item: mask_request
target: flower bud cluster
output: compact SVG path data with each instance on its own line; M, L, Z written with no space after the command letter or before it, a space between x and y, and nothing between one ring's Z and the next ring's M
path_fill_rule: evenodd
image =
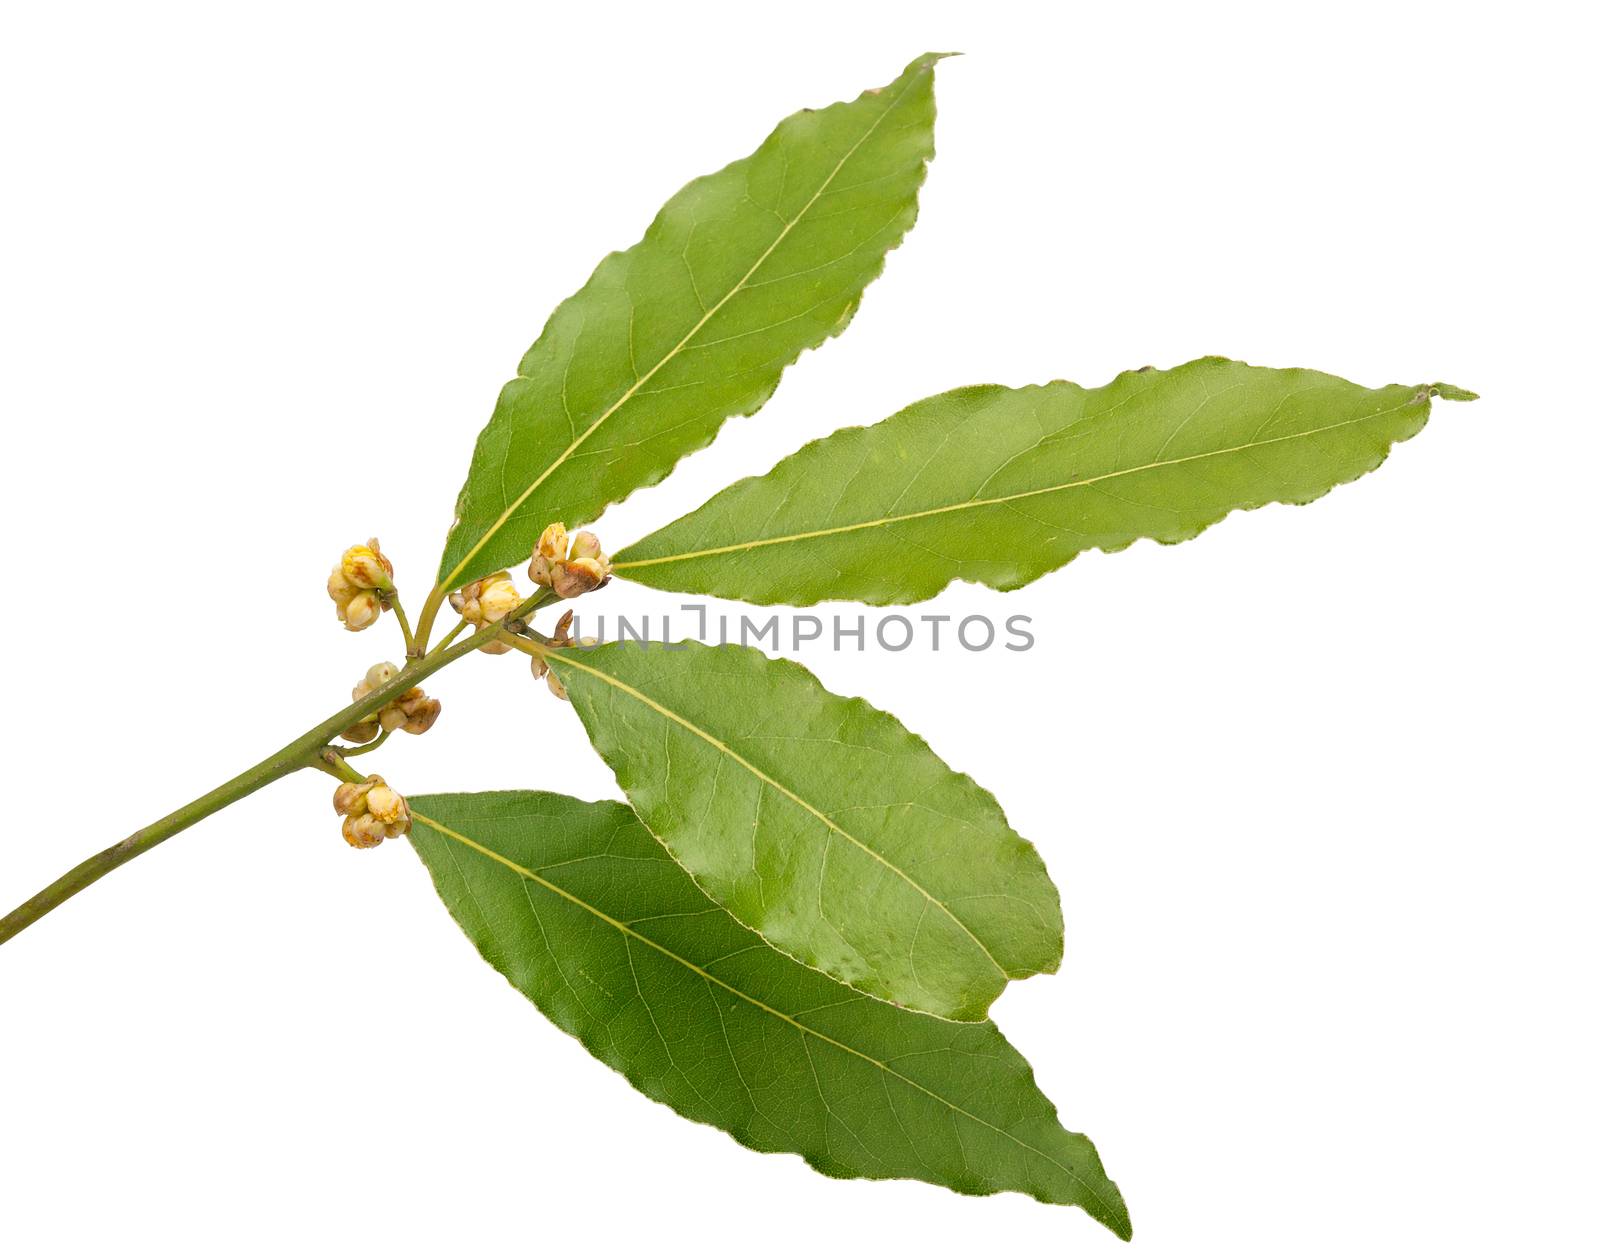
M370 742L382 732L391 732L398 729L414 735L425 733L436 722L441 710L440 701L426 696L422 689L413 687L392 700L377 712L345 730L342 735L346 740L359 744ZM392 663L385 662L374 665L352 691L352 700L359 701L391 681L399 674L399 669Z
M363 782L341 784L335 792L333 803L335 812L343 817L342 832L345 839L351 846L359 848L377 847L384 839L402 836L411 829L411 815L404 797L389 788L380 775L370 775Z
M562 599L572 599L599 588L608 582L611 576L610 559L603 552L598 538L592 532L580 531L569 540L563 523L549 524L539 539L528 570L529 577L538 585L550 588Z
M450 596L450 605L469 623L478 627L502 621L524 601L508 571L501 570L467 585ZM503 654L513 648L504 642L490 641L478 649L490 654Z
M377 538L371 538L366 544L350 547L328 577L327 590L335 604L338 617L348 631L360 631L377 622L393 589L393 564L382 554Z

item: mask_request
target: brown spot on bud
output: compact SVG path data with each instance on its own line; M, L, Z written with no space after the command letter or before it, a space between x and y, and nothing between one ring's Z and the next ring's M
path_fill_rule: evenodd
M568 545L568 536L564 524L557 522L549 525L544 529L536 545L535 554L553 562L567 557Z
M366 719L343 730L340 736L350 742L358 745L370 742L376 738L380 731L380 722L375 719Z
M349 582L363 589L374 590L392 590L393 564L382 554L377 538L371 538L365 545L351 546L342 557L340 567L343 575Z
M338 787L334 796L335 812L345 817L341 827L344 838L352 847L369 848L377 846L386 838L397 837L410 831L411 823L409 808L402 795L388 787L380 776L372 775L359 783L345 783Z
M554 565L552 573L552 586L560 597L568 599L575 598L599 588L609 580L610 575L609 564L602 558L589 558L585 557L565 561Z

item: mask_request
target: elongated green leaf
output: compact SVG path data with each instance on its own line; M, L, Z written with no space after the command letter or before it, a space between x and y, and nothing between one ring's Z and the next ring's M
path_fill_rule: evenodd
M916 1178L974 1195L1016 1189L1048 1203L1077 1204L1125 1239L1131 1234L1125 1206L1088 1139L1064 1130L1026 1063L991 1024L962 1025L926 1017L855 994L772 950L702 895L623 805L522 792L415 797L412 841L453 916L487 960L555 1022L646 1094L686 1117L718 1126L757 1151L798 1153L822 1173L837 1177Z
M1423 428L1432 395L1467 401L1475 396L1447 385L1363 387L1321 372L1261 368L1210 357L1167 371L1132 371L1095 390L1064 382L1024 388L972 387L928 398L872 427L846 429L802 448L763 476L738 482L697 509L617 555L617 574L655 587L770 604L809 605L823 599L854 599L878 605L926 600L958 578L1009 591L1063 565L1085 550L1117 551L1144 537L1171 544L1189 539L1234 510L1311 500L1381 465L1390 447Z
M478 443L441 563L440 583L450 588L527 558L538 533L548 522L591 523L606 506L662 478L682 456L707 444L727 417L756 412L775 388L782 370L801 353L844 329L868 284L915 221L917 193L933 150L933 69L937 54L914 61L893 84L819 111L805 111L784 120L753 155L689 184L667 203L638 245L604 259L585 287L559 307L509 383Z
M550 660L601 755L608 761L642 821L712 898L781 951L865 993L941 1017L978 1021L1009 979L1056 969L1063 949L1059 898L1035 849L1012 830L991 795L947 766L897 720L862 701L831 695L803 667L739 646L615 644L553 653Z

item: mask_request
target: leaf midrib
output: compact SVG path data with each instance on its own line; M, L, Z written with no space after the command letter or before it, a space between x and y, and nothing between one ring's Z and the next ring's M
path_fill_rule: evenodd
M443 588L453 588L468 565L543 483L604 423L630 401L659 370L675 358L723 307L739 293L825 192L846 164L902 101L911 87L930 67L924 66L918 74L910 77L900 91L839 160L794 218L786 221L775 238L740 279L719 299L669 351L642 375L638 375L625 392L566 447L548 467L508 506L440 583ZM519 371L517 379L526 379Z
M958 511L1004 505L1034 497L1088 486L1125 476L1171 467L1203 459L1241 453L1279 443L1311 437L1357 423L1380 419L1423 402L1413 399L1395 407L1321 427L1217 450L1149 463L1078 480L993 498L979 499L843 525L650 558L613 561L612 570L617 571L746 551L767 546L799 542L901 523Z
M635 939L722 989L786 1023L802 1033L867 1062L960 1115L1009 1139L1020 1147L1045 1159L1064 1173L1107 1211L1108 1217L1124 1217L1124 1209L1104 1197L1072 1168L1058 1161L1047 1152L963 1108L954 1102L896 1070L887 1063L822 1033L749 994L606 913L594 905L490 848L412 809L412 817L445 837L462 844L589 913L626 936Z
M817 807L766 773L708 731L626 683L597 668L579 663L564 652L550 651L544 656L548 664L572 667L596 677L689 731L816 818L832 832L846 839L920 893L963 932L1004 979L1027 975L1009 973L975 934L946 904L907 873L870 846L845 830Z

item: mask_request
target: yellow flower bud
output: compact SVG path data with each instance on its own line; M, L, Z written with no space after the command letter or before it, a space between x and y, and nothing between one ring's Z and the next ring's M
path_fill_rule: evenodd
M535 553L530 562L528 573L529 578L538 586L547 587L551 586L551 561L544 555Z
M346 579L362 589L392 590L393 565L381 552L377 538L370 538L366 545L351 546L344 554L341 561L341 570Z
M345 604L360 591L359 587L353 584L344 574L341 566L335 566L328 579L327 586L327 591L330 597L341 606Z
M580 531L573 538L569 555L570 559L587 558L603 558L603 553L599 539L594 533L587 531Z
M499 621L519 606L523 600L507 571L501 571L469 584L450 596L451 606L470 624L481 626Z
M491 623L500 621L517 608L524 600L507 573L500 573L490 579L480 594L478 600L479 610L483 621Z
M334 796L335 812L345 817L342 827L343 836L350 845L360 848L376 847L386 838L397 837L410 831L411 823L409 808L403 796L389 788L380 776L372 775L359 783L345 783L338 787Z
M399 826L402 833L410 828L410 816L408 807L403 797L385 785L375 785L367 796L367 812L388 826Z
M342 834L349 845L359 849L367 849L378 847L387 835L387 826L376 818L367 814L347 816L342 825Z
M371 590L363 590L358 593L339 609L339 616L348 631L361 631L377 622L381 613L381 603L376 592Z
M539 538L535 553L553 562L567 557L568 545L567 531L561 522L549 524Z
M352 631L360 631L375 622L382 610L381 598L372 591L361 587L348 577L341 566L334 568L327 582L328 593L335 603L337 617Z

